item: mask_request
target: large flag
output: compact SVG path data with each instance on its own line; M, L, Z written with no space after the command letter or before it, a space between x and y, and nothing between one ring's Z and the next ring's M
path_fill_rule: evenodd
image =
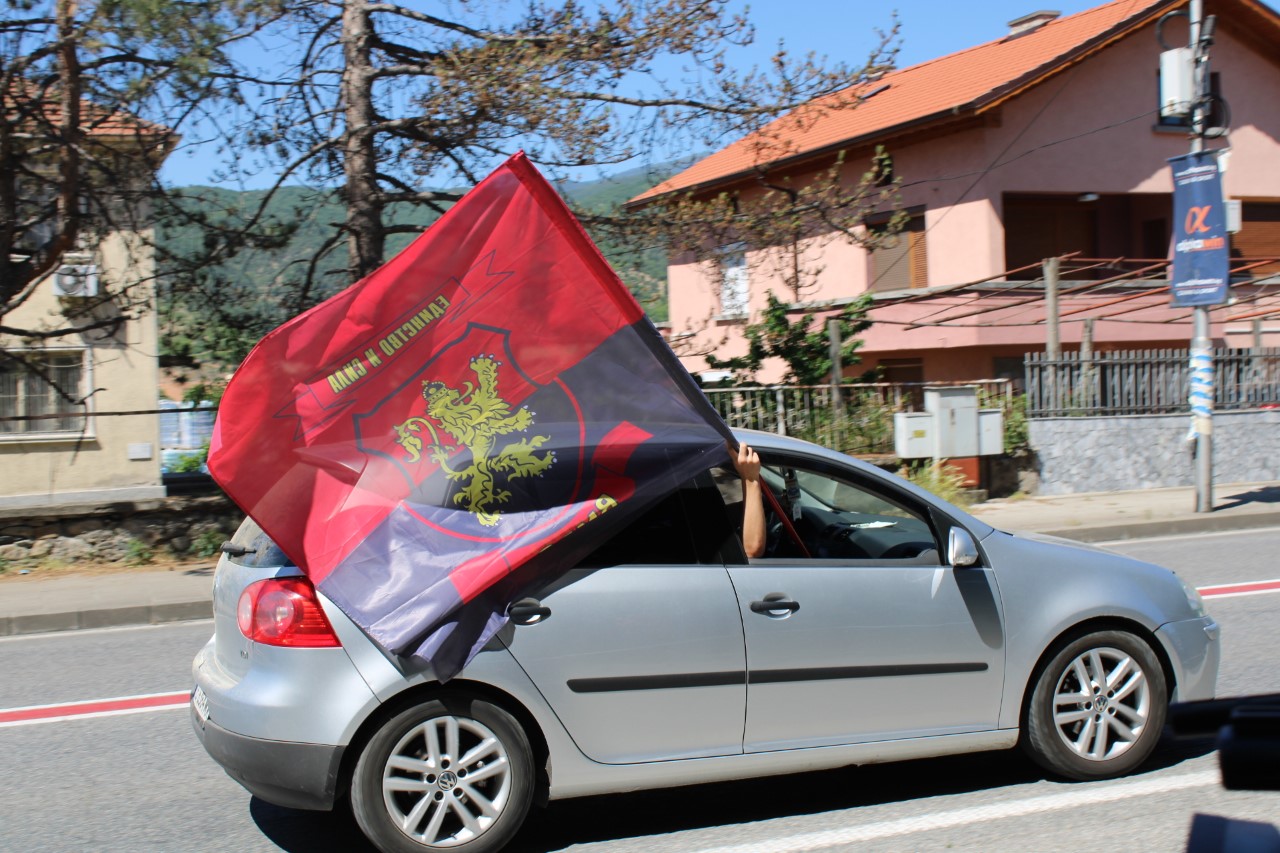
M451 677L504 623L503 606L518 582L571 566L634 516L693 475L724 458L728 430L554 190L519 153L478 185L400 254L366 278L265 336L237 370L222 400L209 453L209 470L226 492L334 602L388 652L430 659L439 677Z

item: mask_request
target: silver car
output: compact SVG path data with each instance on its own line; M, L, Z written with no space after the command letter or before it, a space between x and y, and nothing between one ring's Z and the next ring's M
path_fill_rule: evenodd
M747 560L740 540L740 486L722 470L707 471L664 500L578 565L545 580L509 607L510 624L454 679L440 685L425 662L386 655L293 567L254 523L246 521L225 551L214 584L215 635L194 660L193 727L211 756L250 792L274 804L326 810L347 799L362 830L383 851L498 851L516 834L532 803L554 799L1021 746L1051 773L1077 780L1129 773L1146 759L1159 739L1169 702L1212 698L1219 661L1218 628L1195 591L1163 568L1067 542L1001 532L897 477L806 442L760 433L741 433L763 459L770 500L766 556Z

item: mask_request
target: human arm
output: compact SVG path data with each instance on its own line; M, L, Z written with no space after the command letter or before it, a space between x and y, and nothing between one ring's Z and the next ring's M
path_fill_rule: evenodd
M744 512L742 534L745 553L750 558L760 557L764 554L766 543L766 535L762 491L762 482L760 477L761 463L758 454L748 445L741 443L735 452L731 447L730 451L734 466L742 481L744 504Z

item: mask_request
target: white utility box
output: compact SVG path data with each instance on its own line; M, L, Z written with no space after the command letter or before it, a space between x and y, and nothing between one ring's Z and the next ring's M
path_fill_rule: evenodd
M895 435L895 453L902 459L926 458L949 459L1001 454L1003 450L1003 412L999 409L978 409L977 386L926 387L924 394L925 413L896 413L894 417Z

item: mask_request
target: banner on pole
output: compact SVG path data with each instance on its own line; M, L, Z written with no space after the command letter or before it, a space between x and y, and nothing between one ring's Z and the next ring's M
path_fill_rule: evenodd
M574 565L639 513L698 472L724 460L730 432L554 190L521 153L510 159L390 262L350 288L269 334L245 359L222 398L208 464L216 481L353 621L389 652L428 659L441 680L457 672L505 622L505 604L518 583Z
M1174 227L1175 233L1171 279L1172 304L1176 307L1218 305L1227 302L1229 282L1229 249L1217 151L1191 153L1170 159L1174 189Z

